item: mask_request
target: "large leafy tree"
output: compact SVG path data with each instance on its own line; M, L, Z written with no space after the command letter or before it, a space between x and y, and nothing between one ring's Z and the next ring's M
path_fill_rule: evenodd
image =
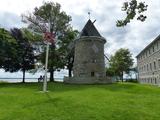
M16 61L16 66L12 66L16 69L14 70L21 70L23 73L23 81L21 82L25 82L25 73L26 71L34 68L34 63L35 63L34 59L35 61L34 51L33 47L31 43L27 37L27 34L26 36L24 31L23 33L20 29L16 28L12 28L14 29L11 29L11 34L16 41L17 45L16 48L17 52L16 50L17 53L15 53L19 56L15 59Z
M137 20L144 22L147 17L147 16L144 15L144 12L148 10L147 9L148 5L145 4L145 2L139 2L136 0L129 0L128 2L124 2L122 7L122 11L125 11L126 13L126 17L124 19L120 20L118 20L116 25L119 27L123 27L127 25L132 20L133 20L136 16Z
M25 71L34 68L34 61L35 59L34 54L34 50L30 41L32 38L32 41L34 37L29 37L28 33L26 33L25 29L24 31L20 31L22 30L16 28L12 29L11 30L10 32L2 28L0 28L0 68L2 68L6 71L12 72L16 72L20 70L23 71L23 82L25 82Z
M0 28L0 68L3 68L5 71L14 72L19 70L15 68L15 66L18 67L20 66L17 64L17 57L18 59L17 50L17 46L18 46L16 41L10 34L10 32L9 32L3 28Z
M133 66L133 62L132 55L128 49L124 49L122 48L117 51L116 52L114 56L111 56L110 63L109 62L110 69L109 71L113 74L120 77L120 78L123 82L123 76L124 72L127 73L129 72L131 67Z
M50 81L54 81L54 71L60 68L64 68L63 56L59 50L60 46L59 45L66 35L65 36L66 32L72 27L70 25L71 17L68 15L63 11L61 11L61 5L57 3L51 2L45 2L42 6L38 7L36 7L32 13L27 14L23 15L23 21L29 23L29 25L28 27L34 31L42 34L47 31L51 32L51 33L55 34L56 42L53 42L55 43L51 45L49 55L49 63L48 70L50 73ZM45 52L44 54L43 52L41 59L42 57L42 63L44 63Z

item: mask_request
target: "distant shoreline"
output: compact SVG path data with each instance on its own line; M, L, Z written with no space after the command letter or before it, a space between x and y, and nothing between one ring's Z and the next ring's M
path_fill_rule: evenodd
M0 78L0 82L6 82L11 83L22 82L22 79L24 78ZM25 82L38 82L38 77L36 78L25 78ZM63 82L63 78L55 78L54 77L55 81ZM48 79L49 81L49 78Z
M21 78L0 78L0 80L3 79L23 79ZM24 78L27 79L38 79L38 77L34 78ZM58 79L64 79L62 78L53 78L57 80ZM49 79L49 78L48 77L48 79Z

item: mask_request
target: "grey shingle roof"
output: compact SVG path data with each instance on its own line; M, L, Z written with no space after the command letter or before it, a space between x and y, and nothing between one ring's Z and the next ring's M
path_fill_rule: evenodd
M98 31L90 19L89 19L86 24L82 30L81 34L79 35L82 36L96 36L101 37L100 33Z

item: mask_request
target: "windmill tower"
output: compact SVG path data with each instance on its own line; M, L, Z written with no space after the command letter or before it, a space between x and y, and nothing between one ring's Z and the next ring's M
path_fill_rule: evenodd
M104 45L106 42L105 38L102 37L95 27L91 20L89 19L86 24L82 30L81 34L80 34L79 38L76 39L74 43L74 56L73 73L73 77L64 79L64 82L69 83L85 84L104 83L110 83L111 81L110 79L106 77L105 69L104 52Z

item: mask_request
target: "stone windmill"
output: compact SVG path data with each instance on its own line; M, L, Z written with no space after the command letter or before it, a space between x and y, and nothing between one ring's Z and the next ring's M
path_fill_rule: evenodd
M106 76L105 70L104 51L104 45L106 42L105 38L102 37L95 27L91 20L89 19L88 21L82 30L82 31L80 34L79 38L77 38L74 42L74 54L73 73L73 77L65 77L64 80L65 83L70 83L85 84L104 83L111 83L111 79L107 77Z

